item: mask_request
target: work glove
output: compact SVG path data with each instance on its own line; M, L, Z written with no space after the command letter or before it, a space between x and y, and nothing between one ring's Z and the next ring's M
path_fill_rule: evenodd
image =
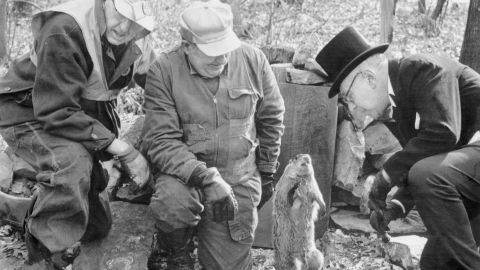
M205 196L206 204L211 206L213 216L212 219L216 222L220 222L234 219L238 209L238 204L235 198L235 196L231 187L221 176L217 169L213 167L209 168L203 165L199 165L194 170L190 179L189 184L196 187L200 188Z
M271 173L259 173L261 174L262 192L261 199L259 204L256 208L261 209L264 204L271 198L274 192L274 181L273 174Z
M129 147L122 153L117 156L120 162L121 166L123 170L133 182L137 185L138 189L143 188L147 183L150 177L150 171L148 163L145 158L141 155L139 151L135 149L132 145L129 144Z
M370 217L370 224L372 227L382 239L382 241L386 243L390 241L390 237L387 232L390 230L388 225L391 221L403 216L403 211L401 207L391 202L385 202L385 208L382 208L377 205L372 202L374 201L369 201L369 206L372 210Z
M387 197L387 195L393 186L390 180L391 179L387 179L388 176L384 170L380 170L376 175L370 191L369 198L372 204L373 204L381 208L385 208L385 201Z

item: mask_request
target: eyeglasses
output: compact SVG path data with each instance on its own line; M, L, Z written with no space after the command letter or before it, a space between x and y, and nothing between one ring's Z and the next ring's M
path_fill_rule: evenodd
M351 82L345 93L346 94L340 94L339 97L338 102L343 105L346 109L345 111L349 120L353 120L353 117L350 110L349 103L354 104L352 100L351 100L349 96L353 86L359 76L362 76L368 83L371 88L374 89L376 88L377 84L376 78L374 73L368 70L361 70L356 73Z

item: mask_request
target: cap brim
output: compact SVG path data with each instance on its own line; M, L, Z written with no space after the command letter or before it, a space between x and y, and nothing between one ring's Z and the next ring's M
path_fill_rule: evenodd
M130 5L127 4L122 1L114 1L116 10L121 14L121 15L134 22L148 31L153 31L154 27L154 17L152 16L139 15L136 17L142 17L139 19L135 19L135 15Z
M340 85L345 78L347 77L350 72L358 66L358 65L369 57L375 54L379 53L383 53L388 49L389 45L390 44L381 44L366 51L359 55L355 58L341 70L335 79L333 84L330 89L328 96L330 98L332 98L338 94Z
M208 56L212 56L213 57L223 55L233 51L240 47L241 42L233 31L229 31L231 32L224 38L218 41L213 42L206 44L204 44L196 43L197 47L205 54Z

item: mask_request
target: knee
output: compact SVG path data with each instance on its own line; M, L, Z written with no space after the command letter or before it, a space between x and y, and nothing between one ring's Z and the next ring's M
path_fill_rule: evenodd
M445 185L446 183L445 179L453 173L453 169L447 164L443 164L440 162L432 162L427 158L416 163L412 166L409 172L408 177L408 185L410 190L414 193L424 193L433 192L435 188L441 185Z
M167 224L174 228L181 228L195 226L197 225L200 219L200 214L204 209L201 203L198 191L194 188L189 186L182 182L177 178L167 175L162 175L156 178L155 189L150 202L150 208L156 220Z

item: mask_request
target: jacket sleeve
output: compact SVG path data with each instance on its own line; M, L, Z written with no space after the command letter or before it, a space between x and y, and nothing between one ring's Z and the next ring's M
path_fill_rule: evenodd
M402 79L407 95L411 96L414 104L414 108L420 119L418 133L408 141L403 149L395 154L384 164L384 168L395 185L402 185L406 182L410 168L417 162L427 157L441 153L450 151L454 149L460 137L461 129L461 107L458 80L455 73L447 69L431 63L421 63L411 67L404 67L411 70Z
M182 140L183 134L172 93L172 89L171 72L165 55L161 54L159 58L151 65L147 77L145 88L145 102L144 106L145 114L145 124L142 133L142 140L141 149L152 165L154 173L160 172L174 176L178 178L185 183L189 180L193 170L198 166L205 163L199 161Z
M259 101L256 114L256 126L259 143L257 159L257 165L260 172L267 173L275 173L278 166L277 160L280 153L281 138L284 131L283 119L285 110L283 97L282 97L274 74L264 54L259 52L260 56L259 63L259 71L261 74L261 83L263 92L263 96Z
M104 149L113 141L115 135L99 122L85 113L79 104L81 93L87 84L87 78L92 66L81 31L75 23L65 24L65 18L61 21L57 19L50 22L45 25L35 41L37 58L37 67L35 81L32 93L32 101L36 118L43 124L45 130L51 134L79 142L90 151L96 151Z

